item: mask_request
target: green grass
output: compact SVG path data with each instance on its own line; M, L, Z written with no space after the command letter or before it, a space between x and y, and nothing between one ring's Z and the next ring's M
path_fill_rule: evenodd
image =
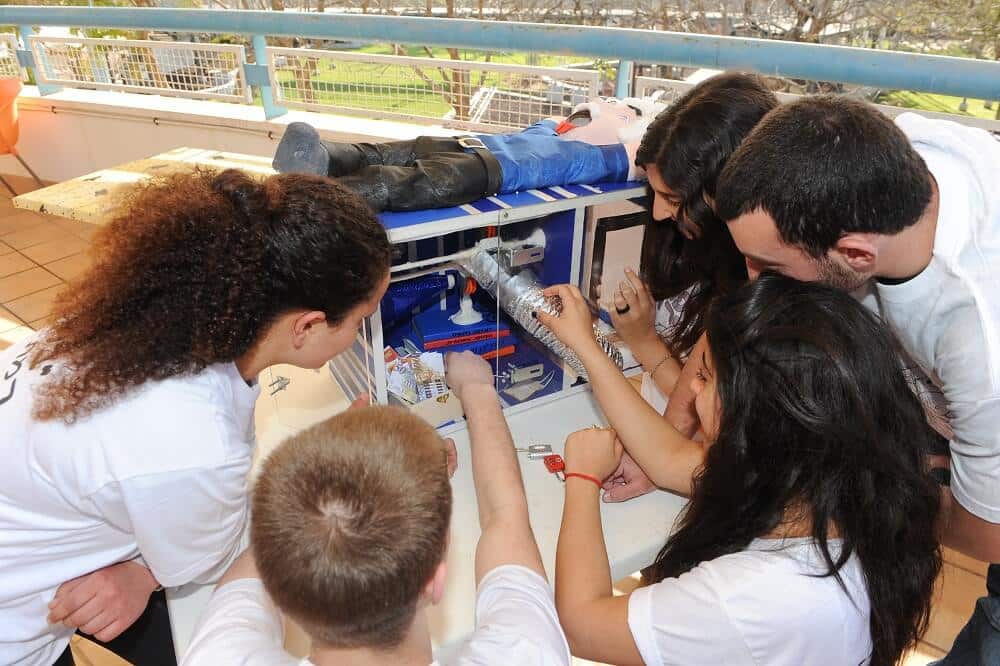
M581 56L562 56L547 54L516 52L492 52L489 62L550 67L562 67L572 63L577 63L581 61ZM394 55L391 44L368 44L356 50L355 52L377 54ZM486 61L488 52L459 49L460 55L463 60ZM416 46L405 46L401 55L413 57L429 57L424 47ZM434 58L445 59L450 59L447 49L441 47L431 48Z
M380 67L378 76L366 75L363 83L358 81L355 63L338 64L321 59L317 71L310 76L313 90L313 102L318 103L392 112L440 116L446 113L450 108L443 98L431 85L408 76L395 67ZM297 101L301 98L293 73L288 71L279 71L276 76L288 99ZM436 82L441 80L438 71L427 71L427 76ZM400 90L404 85L406 89L405 93Z
M446 100L446 94L452 83L444 78L452 73L447 69L450 58L446 49L432 49L433 56L440 61L440 66L420 67L423 78L415 76L412 68L395 65L352 63L339 63L323 60L317 61L317 69L310 77L313 93L312 102L317 103L440 118L451 109ZM541 66L560 66L572 61L566 57L520 53L493 54L492 62L524 65L529 63ZM503 85L503 75L493 72L483 75L474 71L465 91L470 96L482 86ZM297 101L302 99L293 72L279 70L277 77L287 99ZM363 46L358 52L376 54L392 54L391 45L376 44ZM429 57L423 47L406 47L405 55L413 57ZM463 60L484 60L486 54L462 50Z
M958 109L963 98L936 94L910 91L895 91L881 96L877 101L881 103L908 108L970 116L987 119L995 119L999 102L993 101L993 109L986 109L983 100L967 99L967 109L964 113Z

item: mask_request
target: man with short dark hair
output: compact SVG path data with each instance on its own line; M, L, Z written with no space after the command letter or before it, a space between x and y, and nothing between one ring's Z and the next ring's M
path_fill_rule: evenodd
M265 462L254 491L250 551L241 556L220 581L200 621L183 663L190 666L258 663L273 666L434 664L425 608L442 600L445 581L445 560L452 501L446 446L433 428L412 413L399 408L369 407L346 411L284 442ZM469 421L473 470L482 532L475 556L477 589L476 629L447 664L514 664L530 666L569 666L570 656L528 517L527 505L513 443L501 410L490 365L470 352L448 355L447 382L462 402ZM283 651L282 613L300 625L312 640L309 658L301 661Z
M906 352L942 392L950 422L950 488L944 488L947 509L941 531L944 544L986 562L1000 562L1000 142L985 131L909 113L901 114L894 122L866 103L841 97L817 96L779 107L762 120L729 160L718 182L716 208L746 260L751 279L767 269L809 281L817 280L848 290L875 287L865 300L893 328ZM989 596L981 599L974 617L942 664L1000 664L1000 566L993 564L988 575Z

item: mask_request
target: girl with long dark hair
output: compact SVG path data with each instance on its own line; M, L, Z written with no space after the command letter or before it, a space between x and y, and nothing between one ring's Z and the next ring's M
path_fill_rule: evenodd
M630 271L617 290L613 323L662 392L669 396L679 375L682 363L702 333L704 313L712 299L742 284L747 278L745 263L723 223L712 210L716 181L727 160L743 139L767 112L779 104L760 76L729 71L706 80L691 89L650 123L637 152L636 161L647 173L652 203L642 248L641 278Z
M644 135L635 161L646 169L652 201L642 248L642 278L628 270L615 295L611 321L645 371L652 386L644 386L642 391L671 397L665 415L667 421L691 437L697 427L687 386L697 364L681 369L703 331L704 313L711 301L746 281L745 263L724 225L714 214L711 207L716 180L728 158L755 124L779 102L757 75L725 72L696 85L653 121ZM651 490L655 482L627 454L607 487L605 501L620 501ZM595 391L603 411L612 421L643 403L633 391L608 393ZM653 427L669 427L664 422Z
M902 370L892 336L874 316L845 292L768 274L714 303L706 314L707 349L699 376L693 381L696 408L709 443L693 476L690 504L647 573L649 584L625 597L613 597L599 510L600 482L616 468L622 449L613 430L590 430L572 434L566 444L566 499L557 555L555 600L574 655L619 664L727 664L893 666L926 630L934 582L941 566L935 527L939 512L938 487L927 473L925 455L935 438ZM646 442L660 454L650 468L689 467L692 444L675 432L668 440ZM560 287L564 310L559 317L582 331L590 324L586 304L569 287ZM589 361L601 353L584 350Z
M66 645L76 628L105 642L119 635L142 613L155 587L213 581L240 552L248 519L247 480L254 449L254 405L259 393L258 373L278 363L317 369L353 343L359 323L376 308L388 282L390 247L386 232L363 201L328 178L283 174L258 181L233 170L175 175L140 188L123 212L94 236L92 267L57 297L51 326L0 354L0 530L0 663L30 664L73 663ZM148 664L172 662L172 646L137 645L145 653L129 660Z

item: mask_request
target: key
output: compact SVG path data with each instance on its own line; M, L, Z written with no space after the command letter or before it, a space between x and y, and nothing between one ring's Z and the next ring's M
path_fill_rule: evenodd
M519 448L515 447L516 451L528 454L528 459L531 460L542 458L550 454L552 450L550 445L544 445L539 444L535 445L530 445L526 448Z

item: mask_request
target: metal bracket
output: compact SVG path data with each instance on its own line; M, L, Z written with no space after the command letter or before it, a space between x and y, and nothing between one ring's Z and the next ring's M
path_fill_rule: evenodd
M34 56L31 50L25 49L16 49L16 57L21 67L28 68L35 68L35 63Z
M252 86L270 86L269 70L268 66L252 63L244 63L243 66L247 83Z
M33 74L38 91L42 95L47 95L59 92L63 89L58 86L42 81L40 74L41 67L37 66L32 52L29 48L16 50L18 60L23 66L25 56L21 54L26 53L31 62L30 66L26 66ZM26 47L30 46L31 40L34 35L34 28L30 25L19 25L19 31L22 44Z
M540 262L544 260L545 250L544 246L523 244L516 246L504 246L500 248L499 257L501 266L506 269L519 267Z
M264 63L268 62L266 35L258 34L252 37L251 41L255 56L256 64L244 64L244 72L248 81L259 89L261 96L261 100L265 114L267 120L286 114L287 109L278 105L275 99L270 80L267 72L268 66ZM264 73L259 73L262 68Z
M270 390L270 395L273 396L284 390L290 385L291 381L290 379L279 375L267 386Z

